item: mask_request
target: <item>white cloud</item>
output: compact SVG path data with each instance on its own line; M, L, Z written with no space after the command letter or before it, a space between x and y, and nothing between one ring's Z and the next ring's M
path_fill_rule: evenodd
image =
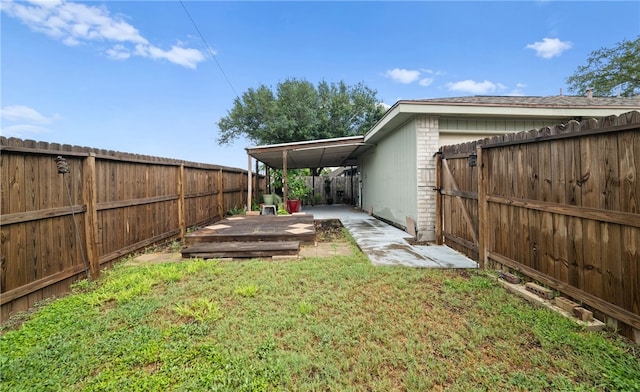
M36 110L30 107L22 105L11 105L0 109L1 117L5 120L13 122L27 122L33 124L47 125L52 123L60 118L60 116L56 114L50 117L45 116Z
M49 133L52 131L48 129L43 127L34 125L24 124L18 125L13 125L6 127L4 127L0 130L0 134L5 137L13 137L25 139L30 137L29 135Z
M557 56L559 56L565 51L571 48L574 45L568 41L562 41L556 38L543 38L543 41L538 41L533 43L526 46L527 48L535 50L537 56L547 59Z
M429 69L422 68L420 71L424 73L425 73L438 76L442 75L444 73L441 71L436 71Z
M109 58L116 60L124 60L130 58L131 54L130 52L125 46L121 45L116 45L109 49L105 52Z
M166 51L151 45L138 45L136 48L136 54L153 59L165 59L173 63L189 68L195 69L198 63L204 60L204 55L198 50L179 47L174 45L170 50Z
M420 86L427 87L433 83L434 79L432 78L422 78L418 83Z
M27 3L2 0L0 4L0 9L8 15L20 20L33 31L43 33L69 46L74 46L96 42L109 42L117 44L105 51L108 58L123 60L129 58L132 53L152 59L162 59L189 68L196 68L197 64L205 60L205 56L200 50L184 47L182 43L172 46L170 50L164 50L155 45L150 44L148 40L141 35L139 31L120 16L110 14L107 8L103 6L91 6L73 2L40 0ZM129 49L127 45L136 46L136 52Z
M57 114L50 116L46 116L34 109L30 107L22 105L11 105L0 108L0 116L2 119L2 128L1 130L2 136L24 138L31 134L39 134L52 132L44 126L49 125L62 118ZM6 122L13 123L18 123L6 126Z
M420 71L416 70L411 70L395 68L391 70L387 70L384 75L389 78L397 82L404 84L408 84L412 83L416 81L420 78Z
M388 70L382 75L393 80L396 82L404 84L411 84L417 82L420 86L424 87L428 87L436 80L432 77L423 77L423 74L434 75L439 75L439 73L432 70L423 68L419 70L410 70L406 69L394 68L395 69Z
M486 80L482 82L478 82L471 80L465 80L451 83L446 84L450 91L454 91L479 95L488 94L493 93L497 91L506 89L506 86L500 83L494 83Z
M528 86L527 85L522 83L517 83L515 88L505 94L508 96L524 96L525 94L523 91L524 88ZM505 88L506 90L506 85Z

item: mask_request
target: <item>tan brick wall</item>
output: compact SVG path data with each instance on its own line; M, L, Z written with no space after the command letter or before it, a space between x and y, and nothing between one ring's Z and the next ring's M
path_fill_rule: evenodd
M439 150L439 122L438 117L422 116L418 116L416 120L417 166L417 181L418 215L417 225L418 233L418 240L423 241L431 241L435 240L435 193L433 189L436 185L436 161L433 155Z

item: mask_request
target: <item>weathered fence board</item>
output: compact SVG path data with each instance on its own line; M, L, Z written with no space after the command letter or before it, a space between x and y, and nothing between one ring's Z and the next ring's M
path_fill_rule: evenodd
M183 237L187 228L220 219L231 208L242 205L246 199L247 172L239 169L58 144L0 138L1 199L0 204L0 316L2 320L19 311L27 309L39 300L66 292L70 284L85 275L85 261L93 277L99 275L100 268L127 254L156 243ZM59 175L54 158L59 155L65 158L70 172Z
M352 175L354 176L349 175L332 177L324 176L316 176L315 179L310 176L304 178L306 184L312 191L309 195L305 203L310 204L353 204L359 199L359 174ZM315 193L315 200L312 198Z
M475 142L440 148L440 192L444 243L480 261L481 265L497 267L504 266L517 270L558 290L591 307L604 318L609 317L624 323L619 326L624 335L640 334L640 181L637 176L640 163L640 112L631 112L622 115L567 123L563 125L496 137ZM479 173L467 163L468 157L478 154ZM460 213L462 204L471 219ZM464 196L464 203L454 202ZM476 221L480 213L484 221ZM472 228L479 230L477 237Z

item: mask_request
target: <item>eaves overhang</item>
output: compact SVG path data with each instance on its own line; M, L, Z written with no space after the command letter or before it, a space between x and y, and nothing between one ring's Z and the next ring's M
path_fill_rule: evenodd
M426 115L440 117L470 117L481 118L485 117L518 119L519 118L554 118L563 119L581 117L602 117L620 114L630 110L639 110L638 106L630 105L613 106L609 105L586 105L582 106L527 104L514 105L489 103L446 102L410 101L397 101L385 114L364 136L364 142L369 143L375 143L414 117L420 115Z

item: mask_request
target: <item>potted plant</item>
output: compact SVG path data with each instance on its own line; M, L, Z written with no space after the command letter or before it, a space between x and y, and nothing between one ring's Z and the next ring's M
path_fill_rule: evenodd
M299 212L301 207L301 201L307 198L310 193L311 193L311 189L307 186L305 180L299 177L298 176L288 184L288 194L287 207L290 213Z

